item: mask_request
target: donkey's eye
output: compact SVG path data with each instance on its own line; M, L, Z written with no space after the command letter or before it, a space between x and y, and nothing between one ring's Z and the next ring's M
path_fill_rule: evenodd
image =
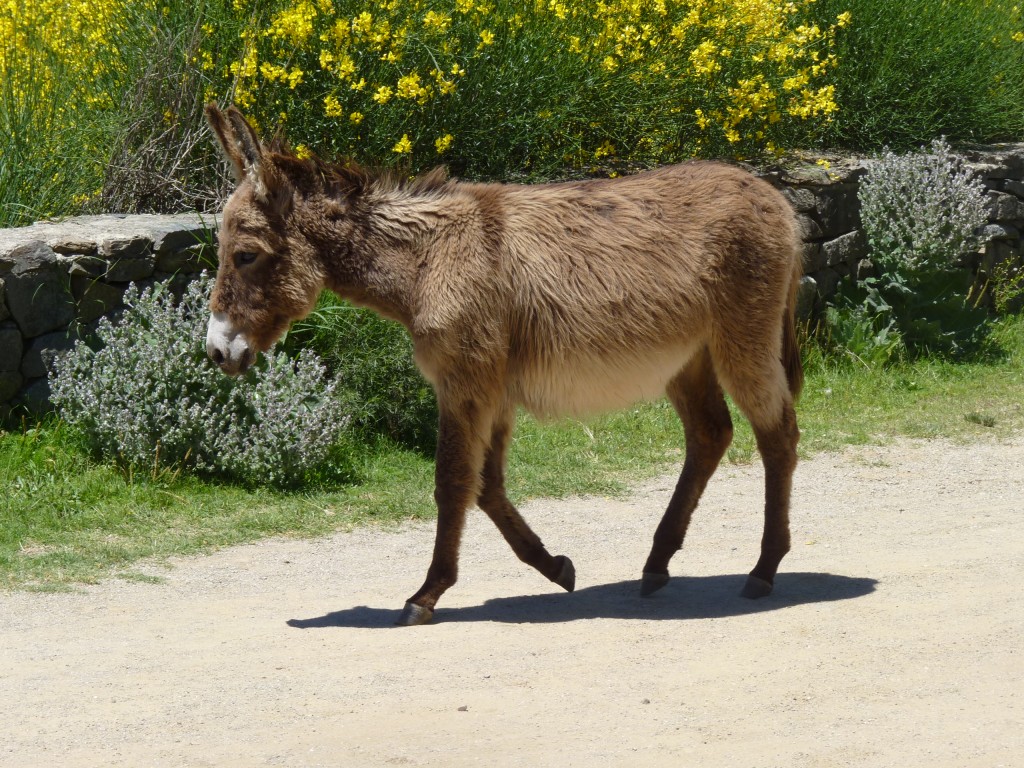
M237 252L235 255L236 266L244 266L253 264L258 259L258 254L254 252Z

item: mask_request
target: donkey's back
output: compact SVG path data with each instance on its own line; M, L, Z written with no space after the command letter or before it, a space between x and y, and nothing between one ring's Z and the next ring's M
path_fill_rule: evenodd
M800 273L797 233L789 204L774 187L733 166L697 161L618 179L529 186L466 185L464 190L490 219L479 246L434 255L453 262L453 268L470 277L446 288L462 295L479 295L482 305L467 313L466 329L452 328L460 348L465 346L462 330L507 355L504 383L512 400L541 415L607 410L663 395L668 382L703 348L724 354L737 338L747 349L777 361L782 353L785 318L791 315L791 297ZM487 288L470 284L481 273ZM731 365L747 366L749 362L730 359Z

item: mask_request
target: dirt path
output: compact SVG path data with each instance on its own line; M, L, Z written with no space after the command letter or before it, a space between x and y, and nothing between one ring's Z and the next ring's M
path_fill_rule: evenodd
M942 443L907 443L806 460L797 471L793 546L772 597L752 603L736 596L759 542L760 468L724 466L714 478L675 567L676 579L651 599L639 599L636 580L673 477L646 484L629 500L585 499L531 502L523 511L554 552L570 554L578 570L578 592L568 596L519 563L481 513L473 513L466 537L461 582L446 595L431 626L391 628L403 600L419 585L430 549L432 528L418 524L393 532L364 530L312 542L276 541L176 562L160 585L112 581L71 594L0 594L0 766L531 766L689 766L734 768L787 766L1006 767L1024 765L1024 439L956 448Z

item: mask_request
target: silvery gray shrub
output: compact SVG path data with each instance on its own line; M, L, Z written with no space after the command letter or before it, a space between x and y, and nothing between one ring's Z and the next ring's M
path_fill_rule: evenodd
M930 149L898 156L887 149L869 169L860 186L861 215L875 268L873 275L842 287L825 316L834 344L862 362L870 364L926 354L960 357L981 349L987 335L986 311L969 300L972 277L960 258L978 248L978 232L987 220L985 188L941 138L932 142Z
M930 150L898 155L887 149L868 170L859 188L863 226L872 250L872 258L888 270L902 273L951 268L959 257L978 248L977 230L987 222L985 189L982 183L951 150L943 137L932 141Z
M133 284L125 294L123 315L115 322L102 317L97 328L97 350L80 341L56 362L51 377L52 398L63 419L83 436L92 451L132 467L188 467L202 474L223 477L252 484L294 485L323 464L348 420L336 395L336 382L327 380L325 369L315 354L306 350L294 360L283 353L270 354L247 376L233 379L223 375L205 354L205 339L212 278L205 273L190 284L181 300L176 299L165 282L141 291Z

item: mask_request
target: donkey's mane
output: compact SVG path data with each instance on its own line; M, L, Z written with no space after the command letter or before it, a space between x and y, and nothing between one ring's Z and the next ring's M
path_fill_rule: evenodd
M438 166L420 175L412 176L401 169L365 166L350 158L334 161L324 159L314 154L301 159L280 140L275 140L266 147L272 164L285 174L291 183L300 189L308 190L314 187L327 195L345 197L361 194L368 191L391 192L401 191L413 195L422 195L441 191L450 183L446 166Z

